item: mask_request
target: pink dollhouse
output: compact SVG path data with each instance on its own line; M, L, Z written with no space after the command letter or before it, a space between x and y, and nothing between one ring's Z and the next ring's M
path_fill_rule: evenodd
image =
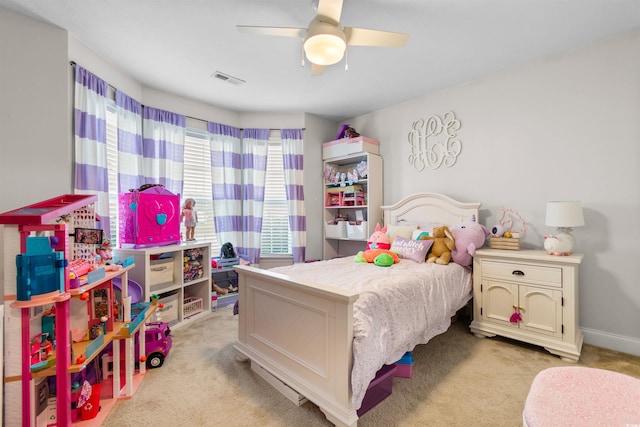
M174 244L180 242L180 196L176 195L158 184L142 190L136 190L119 194L120 231L119 242L121 247L130 247L139 248Z

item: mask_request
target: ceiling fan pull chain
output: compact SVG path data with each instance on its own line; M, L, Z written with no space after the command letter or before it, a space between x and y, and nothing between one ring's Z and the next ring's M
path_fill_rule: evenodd
M348 48L346 48L345 51L345 71L348 71Z

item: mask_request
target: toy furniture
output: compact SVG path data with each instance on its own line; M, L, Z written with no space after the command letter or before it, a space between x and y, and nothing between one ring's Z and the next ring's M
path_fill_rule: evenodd
M533 381L525 403L523 414L523 426L528 427L567 426L636 426L640 420L640 379L612 371L575 366L549 368L538 373Z
M5 322L15 322L21 326L9 328L10 333L5 333L7 349L16 348L22 349L12 359L12 351L7 351L8 356L5 362L5 382L10 381L5 386L5 395L20 396L17 403L22 407L21 413L9 401L5 402L7 417L16 415L20 418L16 421L26 427L30 427L32 421L31 408L31 351L30 317L32 308L54 304L56 311L55 325L56 333L56 355L54 372L56 376L56 390L69 390L68 393L61 392L57 399L57 422L61 425L70 425L70 378L68 372L71 356L69 313L69 300L71 295L64 290L69 289L68 276L68 268L64 260L68 260L67 234L67 223L55 223L56 219L95 202L98 197L83 195L65 195L0 214L0 223L5 225L2 229L5 253L13 252L20 256L29 252L46 252L40 245L42 241L37 239L39 248L30 250L27 243L32 233L49 233L51 249L56 252L60 252L63 256L55 255L56 268L63 268L63 274L51 273L49 278L57 277L55 288L38 285L36 291L28 289L30 280L22 280L31 274L17 268L15 264L4 262L5 301L15 300L9 304L11 308L19 309L20 314L19 319L15 318L16 310L7 310ZM22 390L17 390L11 382L20 380ZM6 420L8 425L13 422Z
M71 426L71 374L85 371L87 366L110 341L124 341L124 383L120 382L121 375L114 375L113 388L113 399L132 396L134 363L131 342L135 331L144 331L145 321L155 310L154 304L132 322L126 275L135 265L123 263L126 267L106 272L104 268L95 269L84 278L74 280L75 287L71 288L68 261L71 252L78 256L91 256L90 251L77 251L68 230L69 224L87 226L75 217L91 218L89 225L95 226L92 205L98 197L90 195L64 195L0 214L0 239L4 254L0 271L4 292L4 300L11 307L4 311L4 325L12 325L4 329L4 395L9 397L4 403L3 425L20 425L29 427L35 424L38 413L46 409L47 417L55 418L58 426ZM71 343L71 326L77 319L72 319L72 312L83 314L78 324L84 331L94 322L101 332L96 339ZM117 277L121 278L123 319L114 320L112 280ZM47 407L46 377L55 377L56 405ZM41 315L41 331L31 331L38 324L32 320ZM107 415L109 404L101 400L102 414ZM115 364L114 369L121 373L120 364ZM87 301L82 299L84 294L88 295Z
M286 394L297 405L301 395L318 406L330 422L338 426L355 426L371 380L384 365L393 364L418 342L423 343L448 328L452 316L470 300L472 289L471 272L454 262L446 266L421 264L405 258L387 269L370 263L355 263L355 257L344 257L324 261L300 264L267 270L245 266L235 266L239 281L239 302L238 339L234 345L239 359L250 359L252 367L257 366L270 377L278 390L288 390ZM385 224L397 224L402 221L413 223L431 221L453 224L478 218L479 203L461 203L441 194L421 193L406 198L393 205L382 207ZM456 272L437 287L433 281L437 269L438 273ZM394 340L381 340L381 326L394 331ZM417 296L426 287L443 295L423 298ZM430 320L405 317L429 313ZM380 350L373 352L374 339ZM381 390L374 386L374 393Z
M580 356L584 336L578 326L578 280L579 266L583 257L580 253L561 257L550 256L540 250L505 250L484 248L475 251L473 262L474 288L474 319L470 326L470 331L480 338L498 335L519 340L544 347L547 351L560 356L564 361L577 362Z
M153 186L142 191L136 190L119 195L119 211L120 231L119 242L121 247L129 247L140 248L174 244L180 242L180 196L172 193L161 186Z

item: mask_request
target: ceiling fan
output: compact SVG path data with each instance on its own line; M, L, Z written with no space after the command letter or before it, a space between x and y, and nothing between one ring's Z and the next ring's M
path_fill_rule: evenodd
M312 64L312 75L319 75L323 73L325 66L334 64L342 60L347 46L403 47L409 38L409 34L352 27L344 27L339 23L342 11L343 0L312 0L312 6L317 14L310 22L307 28L275 27L237 25L237 29L242 32L255 34L290 37L299 37L303 39L303 47L307 58ZM302 63L304 67L304 58Z

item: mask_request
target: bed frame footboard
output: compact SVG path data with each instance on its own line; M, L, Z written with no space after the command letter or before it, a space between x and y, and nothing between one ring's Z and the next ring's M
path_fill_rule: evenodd
M352 353L353 331L353 305L358 297L357 293L315 283L294 281L287 276L248 266L237 266L239 285L239 326L238 339L234 346L241 359L245 357L318 406L330 422L338 426L356 426L358 417L351 405L351 392L350 381L353 358Z

